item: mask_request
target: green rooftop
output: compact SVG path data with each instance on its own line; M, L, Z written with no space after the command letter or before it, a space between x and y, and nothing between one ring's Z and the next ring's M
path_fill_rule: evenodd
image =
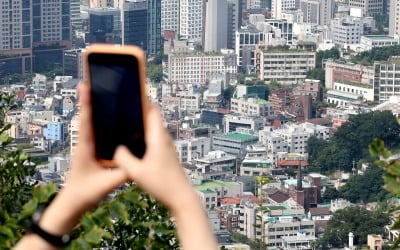
M239 183L235 182L228 182L218 181L214 181L206 180L208 181L203 181L202 184L194 186L199 191L203 192L208 193L214 192L214 190L223 187L228 187L240 185Z
M257 137L249 134L235 133L230 133L228 134L224 135L221 137L228 139L238 141L246 141L251 140Z
M269 102L263 99L257 98L256 100L256 104L262 105L269 104Z
M284 206L266 206L267 209L272 210L285 210L288 209Z
M394 39L393 37L385 35L367 35L364 37L374 40L382 40L387 39L385 40L390 40Z

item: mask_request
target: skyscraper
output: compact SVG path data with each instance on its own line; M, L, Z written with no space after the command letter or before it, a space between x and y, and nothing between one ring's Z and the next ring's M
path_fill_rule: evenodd
M206 0L206 11L205 30L204 47L204 51L218 51L223 48L227 48L228 23L228 4L226 0Z
M389 35L391 36L396 35L400 35L400 6L400 0L390 0L389 20Z
M163 32L166 30L171 30L175 32L178 36L179 31L180 13L180 0L161 0L161 32Z
M180 5L180 36L187 39L192 39L197 41L202 42L203 38L204 24L205 0L181 0Z
M228 21L227 42L227 48L230 49L234 49L235 47L235 37L236 31L240 30L242 18L242 0L227 0L228 4Z
M129 45L133 45L140 46L143 50L147 50L148 30L148 11L147 0L125 0L123 4L121 12L122 18L122 44Z
M147 54L152 55L153 55L162 51L163 45L163 41L161 27L161 1L159 0L148 0L148 17L147 15L148 21L147 23L148 27L148 33L147 50Z

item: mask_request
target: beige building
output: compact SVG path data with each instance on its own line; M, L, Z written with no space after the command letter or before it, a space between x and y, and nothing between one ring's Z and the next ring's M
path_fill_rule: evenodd
M232 110L235 114L236 113L249 116L254 116L258 117L260 116L264 117L266 116L270 116L274 114L272 103L263 99L249 98L247 99L241 98L237 99L231 99L231 112Z
M389 20L389 35L391 36L396 35L400 35L400 0L390 0Z
M303 50L294 50L283 47L277 47L266 49L260 46L261 47L256 48L255 71L258 78L267 82L276 81L284 85L297 84L304 81L308 72L316 67L316 54L317 53Z
M79 121L79 116L77 115L73 117L70 124L70 152L71 158L74 156L75 150L77 146L78 142L78 138L79 126L80 122Z
M197 84L204 85L214 76L224 76L233 81L236 77L237 70L236 65L236 55L230 50L226 50L225 53L218 52L216 53L177 53L169 55L169 81L181 84Z

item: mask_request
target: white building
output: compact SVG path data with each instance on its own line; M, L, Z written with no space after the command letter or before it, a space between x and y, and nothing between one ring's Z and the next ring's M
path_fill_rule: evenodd
M227 48L228 36L228 4L227 0L207 0L206 3L205 33L204 44L204 51L218 51L221 49Z
M224 127L225 133L234 132L236 132L237 128L243 128L248 129L253 131L257 131L261 129L264 125L264 121L263 117L252 117L244 116L237 114L227 114L229 115L225 115L223 122L224 122Z
M273 107L271 102L261 99L251 98L245 99L241 98L237 99L232 98L231 101L231 111L242 115L259 117L272 116L274 113Z
M280 19L282 18L281 13L284 11L295 9L296 9L296 1L294 0L272 0L271 3L271 14L272 18L276 19Z
M400 40L398 35L394 37L383 35L369 35L367 36L361 36L360 41L360 47L361 51L365 51L370 50L373 48L389 46L398 45L400 44Z
M363 34L364 30L364 25L361 19L359 18L348 16L349 17L336 18L331 21L332 39L334 43L343 47L347 47L349 45L356 44L360 43L360 39Z
M236 55L229 50L222 52L208 54L202 53L177 53L169 55L169 63L168 67L169 71L169 82L191 84L196 84L205 85L208 80L214 75L224 75L233 82L236 77L237 70L236 63Z
M396 35L400 35L400 10L399 8L400 4L400 0L390 0L389 20L389 35L392 36Z
M391 96L400 96L400 57L393 57L386 62L377 62L374 64L375 72L374 86L375 94L374 100L380 103L384 102L389 101Z
M348 3L349 3L349 7L353 8L357 8L361 9L365 17L366 16L375 16L382 15L383 13L383 1L371 0L349 0Z
M203 137L199 137L197 138L193 138L186 140L179 140L175 141L175 147L179 158L182 163L185 163L194 161L195 159L202 158L210 151L211 147L211 142L210 138Z
M204 20L204 0L181 0L179 8L180 10L180 35L182 38L195 40L201 43L203 38Z
M177 33L177 36L180 30L180 0L161 0L161 30L162 32L166 30L171 30Z
M363 102L363 95L361 94L350 93L337 90L328 90L327 95L327 102L330 103L335 104L339 106L348 106L354 103L359 102Z
M373 86L365 84L349 82L345 83L335 82L334 85L334 90L339 91L346 93L349 93L358 95L362 95L363 99L364 100L369 101L373 101L374 99L374 91Z
M334 1L330 0L301 0L300 3L300 9L302 10L304 19L304 23L308 23L320 25L329 25L333 16L334 8Z

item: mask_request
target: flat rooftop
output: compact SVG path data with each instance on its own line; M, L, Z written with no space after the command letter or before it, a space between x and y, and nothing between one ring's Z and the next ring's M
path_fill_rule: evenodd
M228 134L222 136L222 137L227 139L239 141L244 141L251 140L257 137L250 134L234 133L230 133Z
M232 182L214 181L203 181L202 184L198 185L195 186L196 189L202 192L208 192L214 190L223 186L226 187L236 186L240 185L240 184L236 182Z
M390 36L384 35L366 35L363 37L365 37L372 40L392 40L395 38Z

